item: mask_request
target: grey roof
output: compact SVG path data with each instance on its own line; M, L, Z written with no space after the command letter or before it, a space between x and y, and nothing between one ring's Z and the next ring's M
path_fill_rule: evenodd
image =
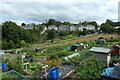
M97 47L92 47L89 51L93 52L104 53L109 53L111 50L109 48Z

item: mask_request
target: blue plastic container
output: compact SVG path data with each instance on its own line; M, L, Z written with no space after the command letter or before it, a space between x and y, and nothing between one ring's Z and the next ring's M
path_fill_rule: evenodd
M60 78L60 69L57 67L55 68L56 72L56 78Z
M56 72L55 68L53 69L51 69L50 72L50 78L52 79L56 79L57 77L56 76Z
M7 69L7 64L3 63L2 65L2 69L5 70Z

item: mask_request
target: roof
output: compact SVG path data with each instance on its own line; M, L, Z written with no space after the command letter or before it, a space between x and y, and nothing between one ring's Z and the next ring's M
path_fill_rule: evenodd
M120 48L120 46L118 45L116 45L114 46Z
M2 78L5 79L9 79L10 77L22 80L31 80L29 78L25 76L14 70L13 70L6 72L2 73Z
M109 53L111 50L109 48L99 47L92 47L89 51L93 52L102 53Z

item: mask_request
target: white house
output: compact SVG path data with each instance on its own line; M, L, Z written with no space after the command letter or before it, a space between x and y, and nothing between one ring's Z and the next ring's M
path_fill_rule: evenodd
M81 25L80 25L78 29L78 30L83 31L83 29L92 30L96 29L95 28L95 26L91 25L85 25L87 26Z
M53 30L58 30L58 27L55 25L50 25L49 27L48 25L48 30L55 29Z

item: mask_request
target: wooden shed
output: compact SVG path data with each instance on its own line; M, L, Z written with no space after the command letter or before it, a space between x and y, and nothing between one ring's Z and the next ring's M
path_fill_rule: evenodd
M77 51L85 47L84 46L84 45L77 44L73 44L71 48L72 51Z
M116 45L117 46L113 46L112 49L112 55L120 55L120 46Z
M108 67L109 65L110 60L111 56L110 58L111 54L111 50L107 48L101 47L93 47L88 51L93 52L97 53L96 54L96 59L104 62L107 63Z

